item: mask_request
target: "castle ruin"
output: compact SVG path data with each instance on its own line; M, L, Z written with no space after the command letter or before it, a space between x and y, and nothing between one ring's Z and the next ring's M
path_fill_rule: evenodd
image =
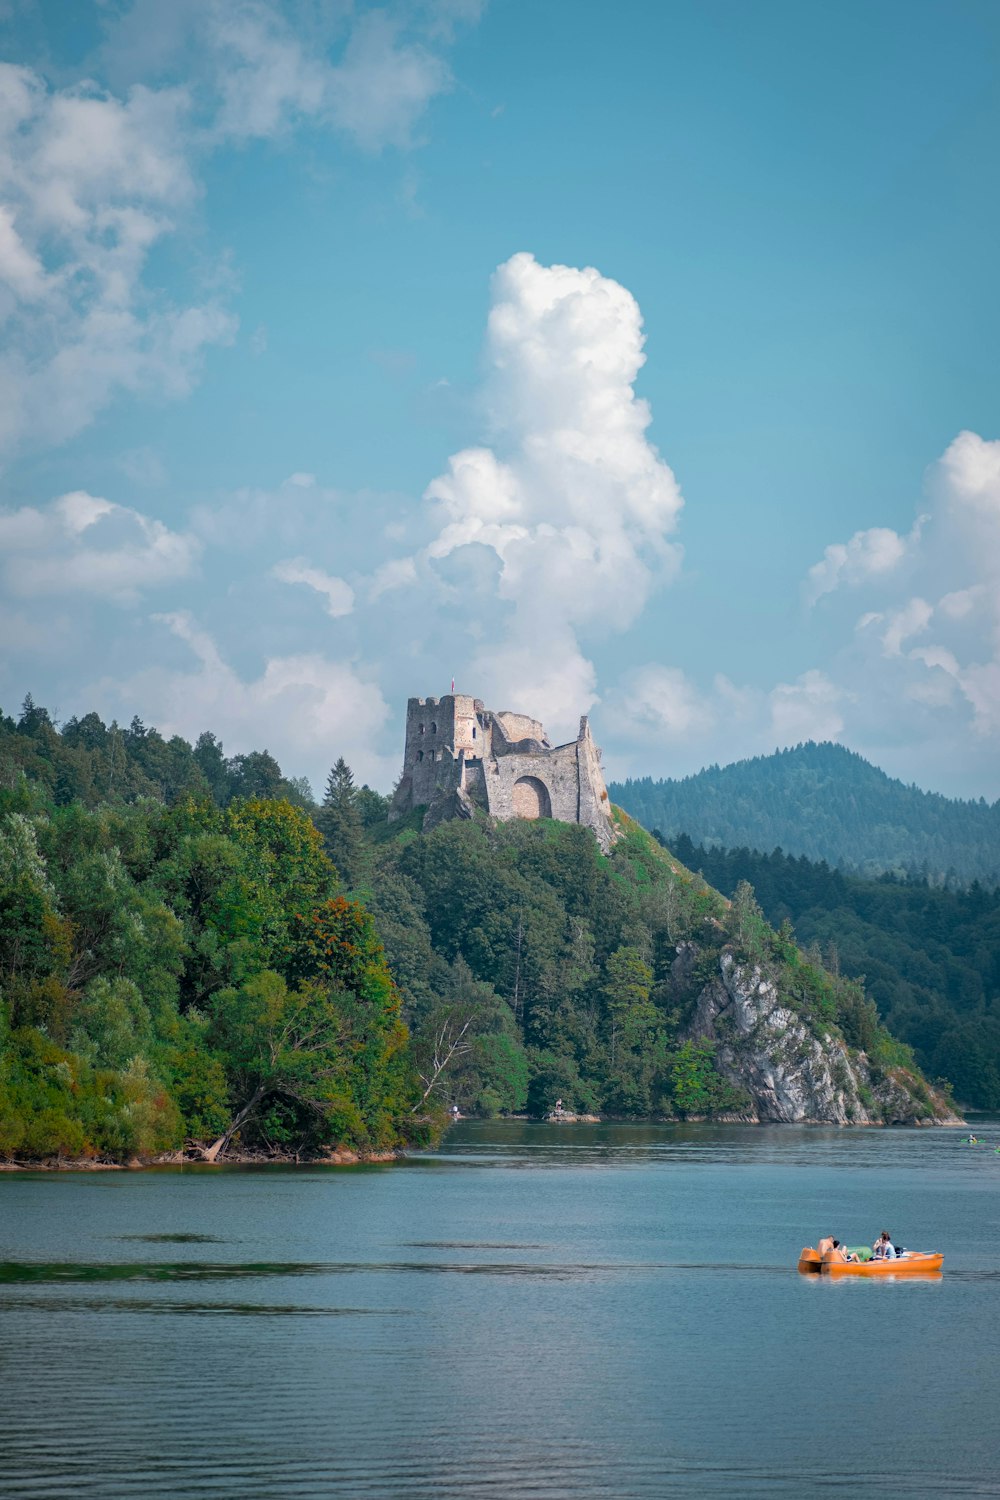
M552 747L541 722L518 713L488 711L481 700L454 692L440 698L408 699L403 773L392 799L389 815L391 821L423 806L426 810L423 821L424 831L449 818L473 816L477 808L500 820L550 818L591 827L605 853L615 838L598 749L592 738L587 717L582 717L576 741Z

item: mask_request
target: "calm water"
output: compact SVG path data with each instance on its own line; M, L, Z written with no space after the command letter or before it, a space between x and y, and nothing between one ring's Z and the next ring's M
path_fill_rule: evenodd
M0 1176L0 1491L6 1497L289 1499L293 1497L435 1497L452 1500L625 1500L629 1497L797 1495L822 1490L890 1496L999 1496L1000 1155L960 1145L959 1132L845 1131L720 1127L551 1127L510 1124L459 1125L440 1153L401 1165L373 1168ZM827 1230L857 1242L886 1228L909 1246L946 1251L941 1280L887 1283L799 1278L797 1251ZM978 1129L1000 1143L1000 1121Z

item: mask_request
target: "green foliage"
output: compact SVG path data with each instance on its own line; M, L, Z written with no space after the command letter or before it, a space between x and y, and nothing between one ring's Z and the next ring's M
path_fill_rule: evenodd
M435 963L434 988L438 991L413 1020L413 1057L426 1097L457 1106L463 1113L474 1112L489 1116L502 1112L518 1112L526 1106L530 1066L510 1007L489 984L476 980L465 960L459 957L449 966Z
M746 1101L735 1094L718 1075L714 1067L715 1043L704 1039L687 1039L676 1048L671 1061L670 1076L672 1098L677 1110L685 1116L706 1114L721 1108L737 1107Z
M111 978L101 975L90 982L75 1009L74 1024L70 1037L70 1048L79 1055L119 1071L126 1071L133 1059L147 1053L151 1038L151 1018L135 982L118 975Z
M488 1117L501 1113L517 1113L527 1106L530 1075L530 1066L525 1051L518 1038L508 1031L477 1036L472 1054L473 1070L478 1086L475 1098L471 1101L473 1110Z
M149 1072L144 1058L135 1057L123 1071L95 1067L79 1056L64 1051L35 1028L21 1028L10 1034L0 1059L0 1154L33 1158L87 1155L120 1159L164 1149L176 1140L181 1125L177 1109L165 1088Z
M859 986L806 959L790 935L770 929L748 884L731 905L634 824L621 816L623 835L606 858L586 829L544 821L492 825L484 820L445 823L426 835L383 839L372 851L370 903L390 952L402 959L398 973L418 1067L430 1100L488 1113L499 1107L546 1114L561 1097L566 1108L627 1116L723 1112L747 1108L748 1096L727 1084L714 1065L714 1049L691 1036L695 1005L704 986L718 976L721 954L762 966L814 1032L843 1032L850 1041L864 1042L882 1066L912 1066L885 1031ZM508 1037L507 1049L527 1067L527 1097L520 1083L507 1105L489 1070L501 1043L476 1041L483 1035Z
M182 797L170 808L146 800L87 809L79 802L0 814L0 1155L90 1155L117 1159L175 1148L187 1140L297 1150L338 1142L384 1148L404 1138L417 1092L396 990L369 913L336 894L336 873L306 812L286 800L235 799L222 811L208 798ZM54 733L41 719L36 731Z
M863 989L831 952L802 954L788 925L774 933L747 883L730 903L622 813L619 839L606 857L584 827L553 822L453 821L423 835L416 817L388 825L386 798L355 783L343 759L333 767L321 810L304 808L305 794L264 751L227 760L215 736L203 734L193 750L134 721L125 731L90 714L59 729L30 701L16 724L0 715L0 1152L21 1155L85 1153L121 1158L198 1141L218 1149L309 1151L337 1142L372 1148L431 1138L446 1104L470 1113L547 1113L560 1097L568 1109L624 1115L719 1113L747 1102L720 1077L711 1046L697 1039L694 1007L725 953L766 970L814 1032L838 1031L886 1071L909 1065L909 1053L887 1034ZM958 1027L939 1038L941 1063L969 1058L968 1076L991 1088L990 1061Z
M114 723L108 728L95 712L68 720L59 730L45 710L34 704L29 694L16 721L0 713L0 811L29 810L18 805L27 795L44 800L45 805L81 803L92 809L104 803L130 803L145 797L170 804L186 796L207 798L222 808L235 799L287 800L308 809L314 806L308 782L284 778L276 761L266 750L225 759L221 742L211 732L202 734L193 748L178 735L167 741L154 729L149 729L136 717L126 730ZM23 789L26 782L37 790L29 795Z
M873 878L884 872L929 879L933 884L979 881L994 885L1000 882L1000 802L954 800L902 784L840 745L808 743L721 768L716 765L681 780L636 779L608 787L612 798L648 829L659 829L674 848L681 833L702 844L727 848L781 849Z
M348 887L353 887L361 876L363 867L363 824L361 795L355 786L351 769L341 756L330 771L322 804L316 816L316 823L321 833L326 850ZM370 791L364 807L370 812Z
M567 1112L592 1113L601 1109L601 1097L596 1081L581 1076L578 1064L572 1057L538 1048L530 1053L531 1073L527 1103L531 1114L542 1115L550 1112L560 1097Z

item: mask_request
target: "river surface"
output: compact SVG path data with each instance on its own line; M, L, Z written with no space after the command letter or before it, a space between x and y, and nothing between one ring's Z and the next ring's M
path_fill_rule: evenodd
M7 1500L203 1500L383 1500L628 1500L632 1497L797 1495L826 1491L885 1496L1000 1496L1000 1154L960 1144L965 1132L688 1126L555 1126L471 1122L454 1128L440 1152L373 1168L181 1170L96 1174L0 1174L0 1491ZM830 1231L852 1244L885 1229L910 1248L944 1250L945 1272L936 1281L828 1281L796 1274L798 1249ZM976 1129L1000 1144L1000 1121Z

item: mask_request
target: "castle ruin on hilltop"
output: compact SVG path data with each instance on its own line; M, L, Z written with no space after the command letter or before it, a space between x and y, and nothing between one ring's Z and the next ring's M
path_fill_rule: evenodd
M541 722L518 713L489 711L479 699L453 692L440 698L408 699L403 772L390 805L390 821L423 806L426 810L422 826L426 830L447 819L472 816L477 808L500 820L550 818L591 827L605 853L615 838L598 749L592 738L587 717L581 717L579 736L572 742L552 747Z

